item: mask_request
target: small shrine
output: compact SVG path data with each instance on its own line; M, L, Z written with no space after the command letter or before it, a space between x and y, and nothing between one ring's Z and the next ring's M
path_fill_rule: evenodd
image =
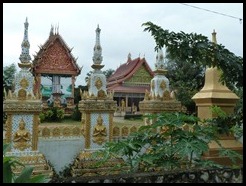
M114 91L114 100L117 101L117 112L114 114L117 116L121 116L126 113L135 113L139 111L139 102L143 100L146 90L150 91L150 81L154 76L153 72L149 66L145 58L141 58L139 57L135 59L131 59L131 54L129 53L127 58L127 62L119 66L114 73L107 80L107 91Z
M76 78L81 72L82 67L79 67L77 63L77 59L75 59L71 52L73 48L69 48L59 33L57 28L54 32L54 28L52 25L49 37L43 45L39 47L41 49L34 56L34 58L31 70L35 78L34 92L42 95L43 107L45 110L52 106L60 108L64 108L66 115L71 115L75 107L74 102L74 91Z
M206 119L213 118L217 117L215 113L212 113L211 106L217 106L221 108L224 112L228 114L233 114L236 103L239 99L237 95L230 90L229 90L227 86L222 84L219 80L222 73L215 67L211 67L206 69L205 74L205 82L203 88L199 92L195 94L192 98L195 102L198 110L198 117L202 119ZM231 160L227 157L219 157L218 154L219 146L216 142L212 141L209 145L209 151L204 154L203 158L208 160L212 160L223 165L231 165ZM219 141L223 147L233 150L243 155L243 144L236 140L233 133L230 135L221 135ZM212 42L217 44L216 35L215 30L212 34ZM242 164L242 161L238 161L237 164Z
M162 49L158 49L156 58L155 69L154 74L155 72L154 78L151 80L150 85L150 90L149 92L146 88L145 93L144 100L140 102L139 103L140 110L143 114L147 115L148 114L156 114L164 112L168 112L183 111L183 108L180 101L177 101L173 95L170 91L169 85L169 81L167 77L164 75L168 72L165 68L164 59L164 55ZM153 123L155 121L151 121L147 118L145 118L145 125L148 125Z
M20 162L26 165L30 165L34 167L34 171L33 174L43 174L47 175L51 177L53 175L53 171L46 160L43 154L39 152L38 147L38 127L40 122L39 115L42 109L42 105L41 96L38 92L34 95L33 90L34 79L32 73L30 72L31 64L30 60L31 60L29 53L30 44L28 40L28 28L29 24L26 17L26 21L24 24L25 29L24 32L24 38L22 44L21 43L22 50L21 54L19 58L21 62L17 64L21 69L19 73L15 76L15 89L13 93L9 90L8 94L5 90L5 99L3 103L3 111L7 113L6 128L7 126L6 135L6 143L10 144L9 152L6 153L6 156L11 156L18 157ZM24 168L21 166L17 166L13 171L18 174Z
M75 161L71 172L73 176L84 175L92 175L97 173L95 172L101 172L101 170L89 167L98 160L92 157L92 152L101 149L105 143L112 140L113 132L113 115L116 109L116 101L113 100L113 93L111 92L107 93L106 86L106 78L101 69L105 66L101 64L103 59L102 54L102 48L100 44L100 30L99 25L96 30L96 43L94 47L93 64L91 67L94 69L88 80L88 91L81 92L81 100L79 103L79 110L82 114L81 119L83 131L84 131L85 145L84 149L79 154ZM107 167L102 171L102 172L107 172Z

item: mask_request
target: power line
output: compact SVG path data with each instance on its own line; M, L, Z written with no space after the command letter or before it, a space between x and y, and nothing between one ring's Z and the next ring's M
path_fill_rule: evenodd
M180 4L191 7L199 9L210 12L225 16L230 17L236 19L238 19L240 23L244 20L243 19L238 17L233 16L226 14L214 11L203 8L197 7L198 6L189 5L185 3L180 3Z

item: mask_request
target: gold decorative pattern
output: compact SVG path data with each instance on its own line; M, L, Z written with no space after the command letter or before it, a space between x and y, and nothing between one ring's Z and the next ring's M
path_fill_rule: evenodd
M168 90L165 90L163 93L163 100L171 100L170 93Z
M120 136L120 131L119 127L114 127L113 130L113 136Z
M107 131L106 127L103 123L103 119L102 118L100 113L97 119L97 123L94 128L93 131L93 142L94 142L100 145L104 142L106 141Z
M52 169L47 162L43 154L39 153L37 154L28 155L24 155L18 156L19 163L20 161L22 164L32 166L34 169L32 173L32 175L41 174L46 175L51 178L53 175L53 171ZM13 171L17 176L23 170L23 166L17 165L13 170Z
M55 127L53 130L53 136L56 137L60 136L60 131L59 127Z
M49 128L45 127L42 131L42 137L50 137L51 133Z
M115 111L117 107L117 105L115 101L113 100L106 100L101 102L97 102L94 100L86 99L88 100L81 100L79 103L79 110L83 112L84 111L92 112L95 111Z
M125 81L125 84L149 84L150 80L151 82L152 77L149 73L144 66L141 66L134 74L131 78Z
M63 129L63 136L67 136L71 135L71 131L70 128L66 127Z
M5 133L6 138L6 142L9 143L11 142L11 138L12 128L12 114L8 114L7 116L6 125L6 135Z
M166 83L163 79L160 84L160 87L163 91L166 87Z
M168 112L179 111L183 111L183 109L180 101L172 100L166 100L162 101L158 100L154 100L150 101L143 101L139 102L139 105L141 112L146 113L153 113Z
M132 126L130 129L130 133L138 132L137 131L137 127L136 126Z
M21 78L20 85L23 89L26 89L27 88L29 84L27 80L24 78L22 80Z
M40 119L38 114L34 114L33 119L33 128L32 143L32 150L37 150L38 142L38 135L39 131L38 127L40 123Z
M91 140L90 136L90 132L91 120L90 115L91 117L91 113L82 113L85 114L85 130L84 135L85 133L84 137L85 135L85 148L88 148L86 149L90 148L90 138Z
M28 112L28 113L32 112L36 112L40 113L42 111L41 102L40 100L33 100L26 102L20 102L16 101L16 102L9 100L5 100L4 103L4 111L7 112L15 112L19 113L20 111L24 112Z
M22 151L25 150L25 149L30 147L30 144L28 143L31 139L31 135L29 131L25 129L26 124L23 119L24 118L22 118L19 123L19 128L13 135L13 140L14 144L13 146L18 149Z
M98 99L103 99L107 97L106 92L103 90L99 90L98 93L98 97L97 95Z
M128 127L124 126L122 129L122 136L128 136Z
M98 90L102 87L103 84L101 79L99 78L101 77L97 77L96 82L95 80L95 85Z
M78 127L74 127L72 130L72 135L77 136L81 135L80 134L80 128Z
M21 100L26 100L27 94L26 90L24 89L20 89L18 92L18 99Z

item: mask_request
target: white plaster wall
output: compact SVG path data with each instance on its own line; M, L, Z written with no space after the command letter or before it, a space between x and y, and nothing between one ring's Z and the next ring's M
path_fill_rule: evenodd
M71 163L73 163L74 159L78 156L79 152L84 149L84 137L79 137L73 138L69 137L67 138L53 138L51 139L39 138L38 147L39 152L43 153L46 158L51 164L54 168L55 169L54 171L58 174L62 171Z

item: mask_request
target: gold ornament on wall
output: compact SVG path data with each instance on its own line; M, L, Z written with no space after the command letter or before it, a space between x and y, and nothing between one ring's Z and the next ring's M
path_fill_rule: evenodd
M101 88L103 84L101 79L99 78L101 77L97 77L96 82L95 80L95 85L99 91L100 87Z
M160 87L163 91L166 87L166 83L163 79L162 82L160 83Z
M106 141L107 131L107 130L104 124L103 125L103 120L100 114L97 119L97 123L94 128L93 131L93 142L94 142L100 145L104 142Z
M20 82L20 86L24 89L26 89L27 88L29 84L28 82L24 77Z
M22 151L31 146L30 144L27 143L31 140L31 135L29 131L27 129L26 131L25 125L26 125L23 119L23 117L19 123L19 129L15 132L13 137L14 147Z

